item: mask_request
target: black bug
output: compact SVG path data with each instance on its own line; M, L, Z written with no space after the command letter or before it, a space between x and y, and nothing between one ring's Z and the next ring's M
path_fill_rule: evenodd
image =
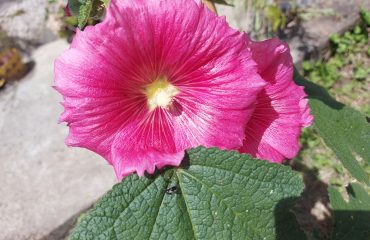
M170 187L165 190L167 192L165 193L171 195L176 194L180 192L178 188L175 186L171 187Z

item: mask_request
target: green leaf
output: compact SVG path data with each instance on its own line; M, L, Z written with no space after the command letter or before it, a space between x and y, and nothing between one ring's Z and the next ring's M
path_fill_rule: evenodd
M360 13L362 21L368 26L370 26L370 11L365 10L367 9L361 8Z
M68 0L69 7L71 11L73 17L76 17L78 22L78 27L82 30L87 23L89 19L94 18L98 18L103 14L103 10L102 6L104 6L104 4L108 4L109 1L105 0Z
M305 86L305 91L308 95L310 100L309 102L312 113L315 116L314 127L325 142L327 146L333 150L337 157L348 171L358 180L369 185L370 185L369 176L356 158L361 159L362 164L370 164L370 125L365 116L359 112L336 101L331 97L325 89L313 83L306 80L295 71L295 81L300 85Z
M365 80L367 78L369 74L367 70L362 66L356 66L354 69L354 79L359 80Z
M92 10L93 2L92 0L86 0L86 2L82 5L80 6L78 18L78 25L80 29L84 29L83 28L86 24L90 16L91 10Z
M368 193L358 184L353 183L347 187L348 197L349 195L349 202L345 201L339 192L333 187L328 187L329 195L334 214L334 226L332 236L332 240L349 240L353 239L358 240L366 240L370 239L370 197Z
M78 17L78 15L79 17L80 7L82 4L79 0L68 0L68 5L70 9L73 16Z
M114 186L81 220L69 238L73 240L92 239L262 239L306 239L297 224L293 215L290 210L303 189L303 185L299 175L288 167L253 159L248 155L218 150L214 148L210 149L199 147L189 151L184 161L189 163L187 167L166 170L154 178L138 177L134 174L128 177L122 182Z

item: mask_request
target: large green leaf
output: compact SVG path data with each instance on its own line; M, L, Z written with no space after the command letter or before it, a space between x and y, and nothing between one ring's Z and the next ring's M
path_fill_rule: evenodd
M333 150L337 157L343 164L346 169L358 180L369 185L370 184L369 175L361 165L359 161L370 164L370 125L365 116L359 112L334 100L325 89L313 83L306 80L295 71L295 79L297 83L305 87L305 90L310 99L309 103L313 114L315 118L314 127L325 142L327 146Z
M329 189L329 195L334 214L334 226L332 236L332 240L370 240L370 197L368 193L358 184L353 183L347 187L348 197L349 195L349 201L347 202L343 199L340 193L334 188L330 187Z
M299 175L288 167L259 160L254 160L248 155L242 155L237 153L199 147L188 151L187 158L183 161L189 166L167 170L153 178L139 177L132 175L113 187L80 221L70 237L71 240L94 239L261 239L306 239L300 230L290 209L303 189L303 185Z

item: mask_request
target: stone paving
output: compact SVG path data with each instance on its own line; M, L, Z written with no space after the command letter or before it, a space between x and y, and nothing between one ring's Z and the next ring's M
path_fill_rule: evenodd
M88 207L115 183L115 176L113 171L103 159L84 149L68 148L63 144L67 133L67 127L57 124L58 115L62 112L62 107L57 103L62 100L58 93L51 88L53 76L53 61L62 50L68 47L63 39L40 47L34 53L33 57L36 61L34 69L30 74L16 84L12 84L0 93L0 225L0 240L42 239L53 239L49 234L53 232L54 239L60 239L61 234L54 230L68 221L75 215Z

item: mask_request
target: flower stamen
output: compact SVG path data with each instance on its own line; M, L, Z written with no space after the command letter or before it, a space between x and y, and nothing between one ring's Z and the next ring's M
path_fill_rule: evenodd
M150 111L154 110L156 107L160 107L167 108L171 105L174 97L179 93L180 93L179 89L173 85L168 81L166 77L160 77L148 85L144 87L144 92L147 98L148 106Z

